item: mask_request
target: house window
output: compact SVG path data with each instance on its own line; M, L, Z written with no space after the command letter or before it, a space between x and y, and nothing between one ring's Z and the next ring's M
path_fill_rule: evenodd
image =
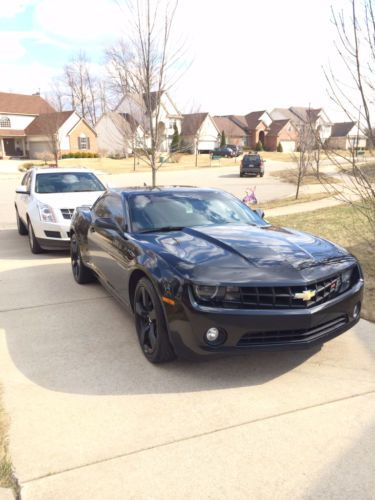
M90 142L89 137L83 134L81 134L78 138L78 149L81 150L89 150L90 148Z
M0 127L3 128L9 128L11 127L11 123L9 117L1 117L0 120Z

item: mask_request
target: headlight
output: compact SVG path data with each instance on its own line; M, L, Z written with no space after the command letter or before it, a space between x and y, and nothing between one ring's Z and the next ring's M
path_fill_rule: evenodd
M341 282L340 293L342 293L346 291L350 288L351 284L352 278L353 269L348 269L341 274Z
M194 285L194 293L196 297L200 300L207 302L217 299L222 299L225 293L225 288L219 286L199 285Z
M53 209L49 205L38 202L38 208L41 222L57 222L56 219Z

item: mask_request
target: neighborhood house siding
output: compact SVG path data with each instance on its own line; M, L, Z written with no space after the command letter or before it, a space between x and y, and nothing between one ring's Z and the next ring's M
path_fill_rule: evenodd
M85 122L81 120L78 125L73 128L69 135L70 139L70 148L73 152L79 150L78 143L78 138L82 137L81 133L82 134L89 139L89 145L90 143L89 150L92 152L97 152L98 150L96 135Z
M10 122L10 127L11 129L22 130L26 128L35 118L35 116L27 116L15 115L4 113L0 113L0 119L2 118L1 117L5 117L9 118Z
M78 122L79 122L80 118L76 113L72 113L72 115L68 117L68 118L62 125L59 130L59 132L60 149L65 152L70 151L70 144L69 133Z

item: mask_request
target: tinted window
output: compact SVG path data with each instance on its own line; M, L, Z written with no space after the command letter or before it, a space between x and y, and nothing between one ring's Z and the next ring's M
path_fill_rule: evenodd
M83 192L104 191L105 187L104 186L95 175L89 172L57 172L55 173L43 173L36 175L35 188L35 193L55 193L78 192Z
M123 204L122 200L119 196L107 195L98 200L94 206L94 212L96 217L105 218L109 218L115 220L123 228L125 223L125 218Z
M185 227L226 224L250 224L267 225L260 217L236 198L226 193L214 192L190 192L170 193L148 193L132 195L129 199L129 209L133 232L140 232L169 226L176 227Z
M243 162L248 164L252 164L259 165L261 161L261 158L257 155L247 155L243 157Z

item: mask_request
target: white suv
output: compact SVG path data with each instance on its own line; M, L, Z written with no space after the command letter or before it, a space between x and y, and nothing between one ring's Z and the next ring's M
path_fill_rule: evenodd
M40 253L44 250L61 249L69 248L70 239L69 238L70 220L76 207L83 205L92 206L95 201L106 189L104 185L92 171L84 168L67 169L47 168L32 168L25 175L20 186L16 189L15 207L19 234L24 235L28 234L31 253Z

